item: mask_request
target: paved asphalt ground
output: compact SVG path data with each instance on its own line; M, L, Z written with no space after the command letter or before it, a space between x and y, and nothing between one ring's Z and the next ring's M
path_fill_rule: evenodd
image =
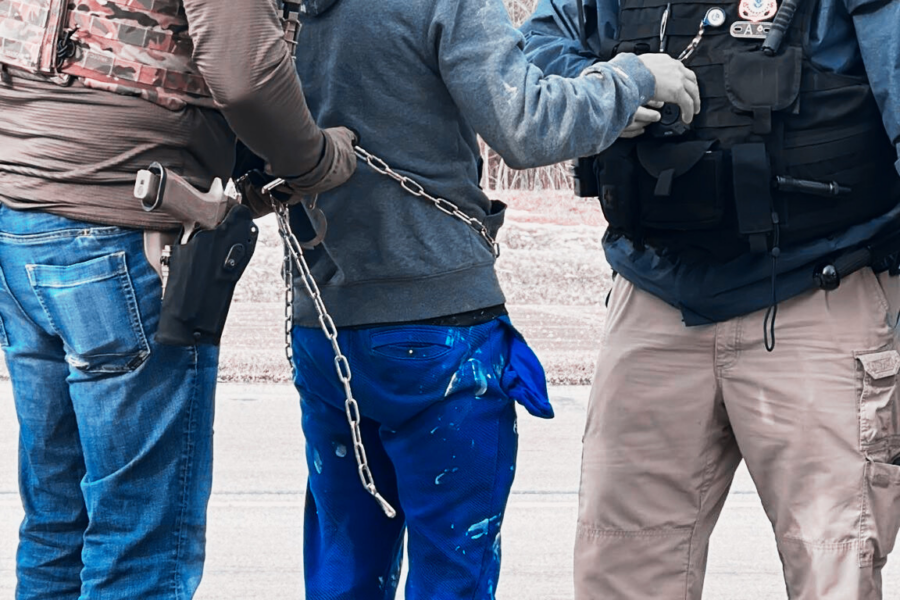
M211 501L207 567L197 600L302 600L301 517L305 472L298 403L293 389L283 384L221 384L216 423L216 467L214 493ZM550 422L523 416L520 421L520 465L504 525L503 544L503 572L497 597L501 600L564 600L572 598L571 559L577 500L579 448L588 391L584 386L563 386L550 390L558 417ZM772 533L746 471L740 471L714 536L710 555L705 598L713 600L784 600L784 591ZM0 600L13 599L16 531L22 513L15 484L16 426L9 383L0 383ZM896 557L885 572L885 599L900 599L900 561Z

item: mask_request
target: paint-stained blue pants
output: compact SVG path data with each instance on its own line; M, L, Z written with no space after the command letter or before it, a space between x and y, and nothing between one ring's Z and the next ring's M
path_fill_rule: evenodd
M517 441L515 405L507 392L508 361L515 343L510 325L498 319L481 325L460 328L411 325L342 330L338 340L351 365L353 390L363 416L362 435L377 488L398 511L396 519L388 519L360 483L344 407L344 392L337 379L331 346L319 329L294 328L295 385L300 392L309 476L305 511L304 548L306 600L381 600L394 598L402 560L404 527L408 530L409 573L406 590L406 600L484 600L494 598L500 567L500 528L514 475Z

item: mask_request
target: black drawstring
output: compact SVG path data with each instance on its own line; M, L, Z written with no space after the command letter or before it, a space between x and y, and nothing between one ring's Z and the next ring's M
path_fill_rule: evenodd
M775 322L777 315L777 303L776 282L777 260L780 255L780 230L778 213L773 211L772 216L772 220L774 225L773 246L770 254L772 258L771 284L772 296L771 303L766 312L763 325L764 333L764 341L765 347L768 352L773 352L775 345Z
M608 291L605 301L605 307L608 308L611 296L612 290L612 286ZM611 279L613 283L614 283L618 273L614 270L613 269Z

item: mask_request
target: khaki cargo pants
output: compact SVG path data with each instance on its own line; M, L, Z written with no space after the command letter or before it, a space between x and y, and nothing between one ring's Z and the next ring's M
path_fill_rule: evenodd
M791 600L882 599L881 572L900 526L900 467L887 464L900 453L900 409L897 380L900 363L895 337L900 299L900 279L864 270L848 276L836 291L813 291L778 305L775 352L766 352L763 341L763 311L710 326L685 327L677 310L618 277L611 296L608 319L587 416L575 557L576 600L679 600L701 598L709 540L740 459L745 459L774 530ZM900 598L900 590L890 590L886 597Z

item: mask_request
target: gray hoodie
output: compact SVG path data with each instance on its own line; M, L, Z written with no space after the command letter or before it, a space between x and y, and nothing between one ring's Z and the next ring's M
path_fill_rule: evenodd
M503 217L478 186L478 134L514 168L536 167L598 152L610 145L654 92L654 77L635 56L623 54L606 64L596 65L592 74L570 79L545 75L524 58L522 35L512 26L502 0L306 0L300 40L298 68L310 108L320 126L346 125L359 132L362 146L383 159L397 171L418 181L430 194L448 199L496 232ZM419 321L488 307L504 301L494 270L494 258L488 245L467 225L403 190L398 184L362 164L348 183L319 197L319 205L328 217L328 232L323 244L307 254L324 300L338 326ZM317 327L315 311L298 281L295 324Z

